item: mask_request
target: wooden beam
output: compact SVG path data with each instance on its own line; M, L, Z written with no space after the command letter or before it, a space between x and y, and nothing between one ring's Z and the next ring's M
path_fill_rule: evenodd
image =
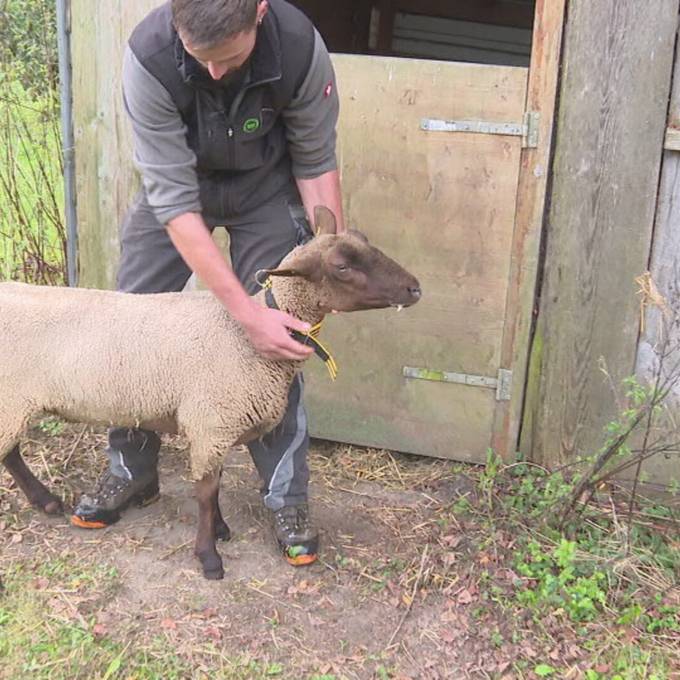
M566 31L551 203L547 226L547 245L537 324L534 337L521 448L534 460L553 465L594 450L602 443L603 427L618 414L613 389L634 371L639 325L639 306L634 279L648 267L666 120L679 7L679 0L598 0L570 0Z
M528 2L521 4L504 0L458 0L454 3L447 0L396 0L397 11L402 12L460 20L523 28L531 28L534 20L534 3Z
M674 83L669 112L669 127L666 132L666 141L659 192L653 243L649 269L653 281L660 294L666 299L677 305L677 289L680 270L680 203L677 199L680 195L680 147L680 50L676 54ZM665 360L666 367L675 366L680 359L680 330L663 322L661 310L650 304L646 309L644 323L638 346L636 373L640 381L647 382L653 379L663 344L666 339L670 342L666 349L676 348ZM665 459L662 455L649 460L645 468L646 476L654 481L668 485L678 475L676 458ZM680 412L680 394L674 393L665 404L677 423Z
M377 43L377 54L389 54L391 51L394 28L394 24L396 12L396 6L394 0L380 0L378 4L379 17Z
M524 149L522 153L511 261L510 283L506 303L506 314L501 355L501 367L513 370L512 392L510 401L499 402L496 408L492 446L500 455L511 456L515 453L520 429L534 307L541 235L552 146L554 120L566 0L538 0L536 7L526 109L539 115L538 147Z
M664 147L666 150L675 151L680 151L680 129L668 128L666 132L666 135ZM677 74L680 76L680 73Z

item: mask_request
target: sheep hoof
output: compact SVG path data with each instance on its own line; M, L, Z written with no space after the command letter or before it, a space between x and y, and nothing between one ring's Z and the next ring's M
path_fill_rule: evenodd
M48 515L55 515L62 514L64 511L63 505L60 499L50 493L32 500L32 505Z
M204 569L203 571L204 577L208 580L222 580L224 577L224 572L222 568L218 568L220 569L210 570Z
M220 556L216 553L212 554L197 555L202 565L204 577L209 580L221 580L224 576L223 564Z
M231 538L231 534L228 524L224 523L216 526L215 535L217 540L228 542Z
M42 506L43 512L48 515L56 515L63 514L64 510L62 502L58 498L54 498Z

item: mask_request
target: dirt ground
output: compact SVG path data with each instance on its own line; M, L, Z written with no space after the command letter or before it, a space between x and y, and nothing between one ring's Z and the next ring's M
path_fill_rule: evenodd
M53 556L73 551L85 561L110 565L118 571L120 586L95 608L98 631L119 639L139 640L162 631L179 653L189 655L197 642L212 641L224 654L242 655L283 668L283 677L392 678L487 678L494 669L493 652L480 646L468 613L476 589L466 568L464 527L458 526L449 508L470 482L454 474L451 463L314 441L312 453L312 513L321 530L321 559L313 566L295 569L286 564L276 550L266 514L260 500L258 479L246 450L237 450L225 464L220 496L221 508L234 538L218 545L226 568L223 582L204 581L192 552L197 512L187 477L185 442L180 438L166 439L161 460L161 499L147 508L129 510L116 526L94 532L72 528L65 517L47 518L29 507L6 473L0 473L0 521L9 514L14 520L5 524L0 567L29 554ZM104 431L76 426L59 431L58 423L51 432L33 428L23 451L34 472L69 503L92 484L104 464Z

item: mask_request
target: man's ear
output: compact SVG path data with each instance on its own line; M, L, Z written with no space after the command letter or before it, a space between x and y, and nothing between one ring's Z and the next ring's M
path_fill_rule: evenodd
M267 0L259 0L257 8L257 25L260 25L268 11L268 4Z
M324 206L319 205L314 208L314 232L316 236L324 234L336 234L337 228L337 224L335 216L331 210Z

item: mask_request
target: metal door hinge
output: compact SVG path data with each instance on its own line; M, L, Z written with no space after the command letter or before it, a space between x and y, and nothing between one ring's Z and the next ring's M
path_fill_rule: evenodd
M522 138L522 145L526 148L534 148L538 146L540 115L537 111L526 111L523 123L514 123L494 122L475 120L446 120L427 118L421 119L420 128L425 131L434 132L460 132L509 136L517 136Z
M523 148L538 148L540 125L540 114L535 111L526 111L524 118L524 127L525 133L523 136Z
M405 366L403 369L403 374L405 378L460 384L476 387L490 388L496 390L496 399L499 401L507 401L511 399L512 376L512 371L507 369L499 369L498 373L496 378L475 375L433 370L425 368L418 368Z

